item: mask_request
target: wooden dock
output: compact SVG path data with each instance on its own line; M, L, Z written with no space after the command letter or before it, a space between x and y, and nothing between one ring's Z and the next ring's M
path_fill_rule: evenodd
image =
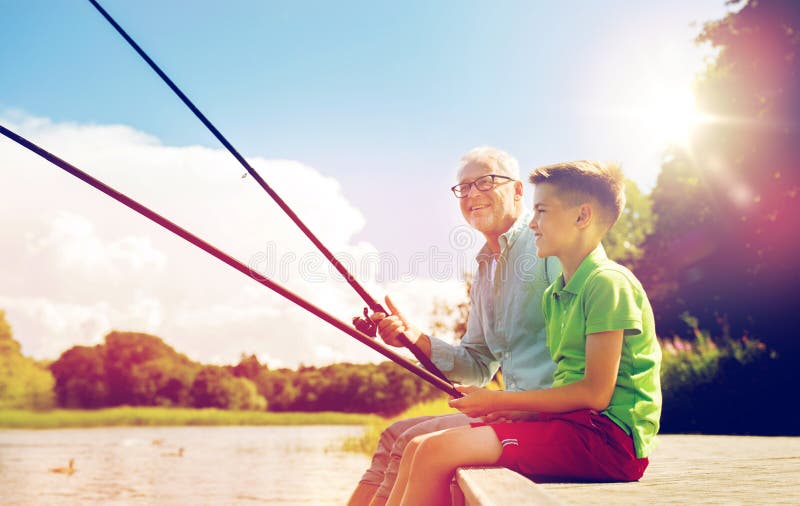
M787 504L800 505L800 437L705 436L701 435L663 435L650 460L650 465L640 482L600 484L570 483L536 484L508 470L493 468L460 469L457 475L457 482L463 494L453 502L471 506L510 505L543 505L562 504L566 505L641 504Z

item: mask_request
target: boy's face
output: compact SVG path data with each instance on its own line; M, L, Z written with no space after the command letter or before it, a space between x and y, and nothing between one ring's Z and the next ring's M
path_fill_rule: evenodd
M578 229L577 225L580 214L580 206L570 206L559 198L557 188L547 183L540 183L534 187L534 215L529 225L534 232L537 249L537 255L541 258L549 256L559 256L573 248L577 241Z

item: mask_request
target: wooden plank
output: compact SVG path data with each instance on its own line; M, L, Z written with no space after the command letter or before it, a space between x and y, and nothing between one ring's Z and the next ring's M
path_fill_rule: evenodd
M800 504L800 437L713 436L693 435L659 435L660 443L651 456L649 467L640 481L632 483L547 483L538 485L566 503L579 505L632 504L682 505L687 504Z
M590 505L623 504L789 504L800 505L800 437L709 436L697 435L664 435L650 459L650 465L641 481L632 483L554 483L536 484L522 476L502 468L462 468L456 472L457 488L463 496L463 503L457 492L454 496L457 504L468 506L559 504Z
M538 485L527 478L506 468L496 467L474 467L472 468L460 468L456 473L456 482L463 496L465 506L505 506L509 505L518 506L553 506L563 504Z

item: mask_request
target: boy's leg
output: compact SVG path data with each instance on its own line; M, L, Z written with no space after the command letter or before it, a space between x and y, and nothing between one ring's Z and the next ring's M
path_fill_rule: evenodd
M404 457L400 476L388 503L389 505L448 504L450 500L450 484L454 471L460 466L489 465L497 462L502 452L502 447L493 429L487 426L480 427L464 427L447 430L415 439L410 448L414 450Z
M410 427L397 438L391 452L385 469L383 481L375 493L371 506L382 506L386 501L395 483L401 463L401 459L405 452L408 444L416 437L451 428L467 426L470 422L470 418L460 412L447 415L432 417Z
M356 488L351 495L347 503L348 506L369 506L379 486L377 485L366 482L359 482Z
M372 459L370 466L362 477L357 487L352 494L348 502L348 506L365 506L369 504L373 496L382 483L390 459L390 455L398 437L410 428L435 417L431 416L422 416L401 420L392 424L383 431L380 436L377 449Z

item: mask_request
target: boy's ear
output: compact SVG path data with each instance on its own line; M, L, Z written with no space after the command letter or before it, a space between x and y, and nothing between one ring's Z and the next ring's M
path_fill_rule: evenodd
M584 229L590 225L594 218L592 206L588 203L583 203L585 204L581 204L578 210L578 215L576 219L576 224L580 229Z

